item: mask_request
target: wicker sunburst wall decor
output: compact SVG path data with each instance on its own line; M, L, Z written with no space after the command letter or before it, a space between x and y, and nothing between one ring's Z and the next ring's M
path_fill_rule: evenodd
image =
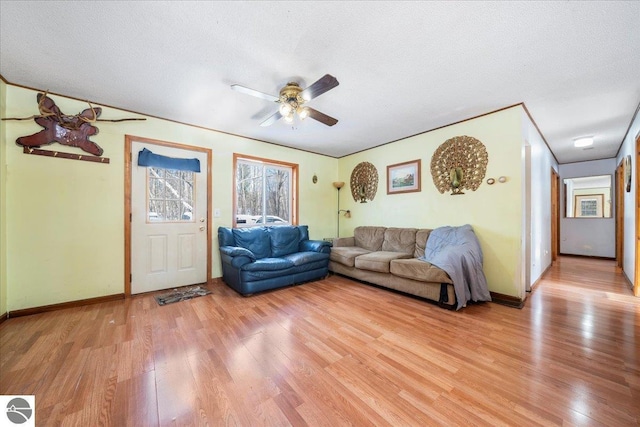
M431 164L431 171L434 184L441 194L451 189L452 194L463 194L462 189L477 190L484 178L488 161L488 154L485 146L478 139L468 136L457 136L446 141L438 147L432 157Z
M366 203L369 200L373 200L377 192L378 180L378 172L374 165L368 162L361 162L356 166L352 172L350 180L350 184L352 195L355 201L362 203Z

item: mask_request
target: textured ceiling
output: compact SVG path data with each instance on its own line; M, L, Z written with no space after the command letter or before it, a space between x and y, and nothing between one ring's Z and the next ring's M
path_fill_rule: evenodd
M523 102L560 163L614 157L640 100L640 2L317 2L142 2L57 2L1 1L0 6L0 73L8 82L107 105L337 157ZM268 128L258 124L276 110L276 104L229 89L235 83L274 95L291 79L305 87L329 72L339 80L340 86L309 102L309 106L340 120L331 128L309 119L289 125L281 120ZM594 135L593 149L573 149L572 138Z

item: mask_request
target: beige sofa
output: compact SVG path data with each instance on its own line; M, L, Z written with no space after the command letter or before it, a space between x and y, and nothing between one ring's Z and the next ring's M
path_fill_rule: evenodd
M427 240L432 229L392 228L373 226L361 226L354 229L354 236L334 239L330 254L329 271L380 286L392 289L434 301L444 307L452 309L456 308L456 299L453 281L445 271L425 261L417 259L423 256Z

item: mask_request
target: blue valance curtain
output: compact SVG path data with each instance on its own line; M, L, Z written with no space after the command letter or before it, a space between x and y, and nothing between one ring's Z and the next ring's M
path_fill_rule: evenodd
M147 167L151 166L160 167L166 169L199 172L201 171L199 159L195 158L191 159L187 159L175 158L156 154L145 148L139 152L138 161L138 165Z

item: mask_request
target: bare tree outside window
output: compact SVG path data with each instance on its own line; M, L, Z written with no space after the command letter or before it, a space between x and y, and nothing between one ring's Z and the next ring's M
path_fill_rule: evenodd
M292 214L291 210L292 198L292 167L283 166L242 159L237 162L236 177L236 226L243 227L255 225L284 224L291 223Z
M194 172L190 171L183 171L167 169L156 167L148 167L147 171L148 183L147 181L148 193L148 215L147 220L152 222L163 221L173 222L178 221L193 221L192 214L194 207Z

